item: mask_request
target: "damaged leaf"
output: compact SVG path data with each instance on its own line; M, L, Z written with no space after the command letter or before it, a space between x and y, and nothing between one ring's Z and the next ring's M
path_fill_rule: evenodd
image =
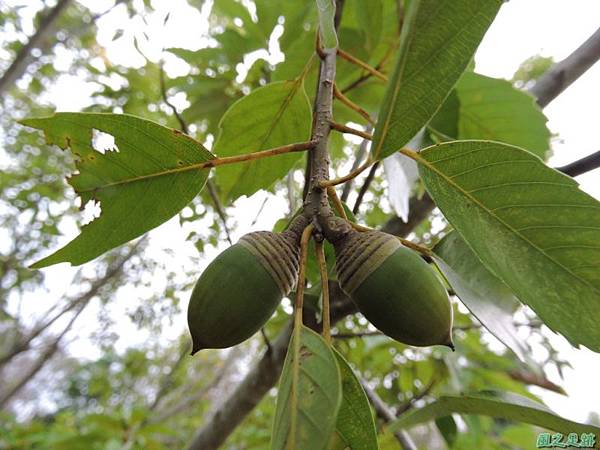
M200 163L213 159L213 155L198 142L180 132L137 117L121 114L81 113L57 113L50 117L26 119L21 124L43 130L48 144L55 144L77 156L76 165L78 172L67 180L80 197L82 206L91 201L100 202L101 216L81 228L81 234L56 252L32 265L31 268L40 268L63 262L79 265L91 260L111 249L127 242L156 227L174 216L195 197L205 184L210 170L197 167ZM115 147L105 149L99 148L95 136L104 133L113 137Z

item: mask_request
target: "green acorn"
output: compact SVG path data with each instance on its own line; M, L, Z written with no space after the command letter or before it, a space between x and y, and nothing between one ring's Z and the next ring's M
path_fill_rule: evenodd
M302 230L306 224L306 219L300 215L284 233L277 233L265 231L254 232L244 235L238 242L221 253L211 262L198 279L192 293L188 308L188 323L193 343L192 354L202 349L213 348L225 348L239 344L250 337L263 326L272 315L282 298L289 293L297 281L299 266L299 238Z
M357 305L361 313L378 329L393 339L406 344L416 346L445 345L453 348L451 333L453 316L451 304L446 289L432 268L415 252L405 247L393 236L379 231L359 232L352 230L334 244L336 253L336 268L339 284Z

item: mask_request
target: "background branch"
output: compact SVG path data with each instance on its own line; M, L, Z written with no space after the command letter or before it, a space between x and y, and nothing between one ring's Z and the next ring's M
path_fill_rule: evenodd
M600 57L600 28L598 28L590 37L565 59L555 64L538 79L535 84L529 91L537 100L537 103L543 108L546 106L598 61Z
M15 83L24 73L29 63L31 51L36 47L40 47L42 43L47 37L53 33L57 21L66 8L70 5L71 0L59 0L57 4L50 10L42 18L36 31L29 39L27 43L20 49L12 63L4 73L0 79L0 96Z
M71 328L78 317L85 308L88 303L82 303L79 307L63 330L39 356L33 365L23 373L21 373L21 377L15 384L11 386L4 392L0 394L0 410L4 409L12 398L28 383L33 379L58 350L60 342Z
M361 380L361 384L369 400L373 406L378 417L386 423L392 422L396 419L395 415L373 389L372 390L364 380ZM404 430L399 430L394 433L394 435L401 446L404 450L417 450L416 446L409 435Z
M87 305L99 292L102 288L115 279L123 274L123 268L126 262L132 258L137 253L140 246L146 239L141 239L129 250L127 254L116 262L108 266L103 276L92 281L90 288L76 297L71 299L65 307L51 318L37 325L27 336L16 342L10 350L0 357L0 370L16 356L30 348L32 341L38 337L58 320L66 314L80 305Z
M596 152L578 160L556 169L572 177L580 175L600 167L600 151Z

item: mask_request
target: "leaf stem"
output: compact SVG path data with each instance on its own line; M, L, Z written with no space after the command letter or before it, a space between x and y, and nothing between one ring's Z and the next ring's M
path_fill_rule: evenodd
M294 307L295 311L294 320L294 334L299 333L299 330L302 325L302 311L303 307L305 283L306 265L307 261L308 245L314 229L314 224L310 224L304 228L301 238L300 247L300 263L299 272L296 290L295 302Z
M432 250L427 247L412 242L403 238L397 237L397 238L403 245L416 251L427 257L431 257L433 254Z
M329 180L322 180L319 185L324 188L331 186L335 186L346 182L355 178L374 163L369 157L366 162L353 171L344 176L337 178Z
M387 82L388 80L387 76L382 73L378 70L367 63L357 58L351 54L339 48L338 49L338 55L349 62L354 64L364 69L371 74L376 77L383 81Z
M323 337L328 344L331 345L330 318L329 289L327 267L323 247L323 241L315 242L316 254L320 273L322 292L322 320L323 328L322 333Z
M346 220L348 220L344 207L342 202L338 196L334 186L327 186L327 192L328 196L331 200L333 202L334 208L337 212L339 216Z
M396 236L396 237L403 245L416 251L427 257L431 257L433 254L432 250L425 246L421 245L400 237ZM377 231L376 230L356 223L350 223L353 229L360 232Z
M342 133L352 134L363 138L367 140L372 140L373 137L372 134L335 122L330 122L331 128Z
M344 95L334 83L333 91L334 95L338 100L349 108L355 111L371 124L374 125L374 121L368 112Z

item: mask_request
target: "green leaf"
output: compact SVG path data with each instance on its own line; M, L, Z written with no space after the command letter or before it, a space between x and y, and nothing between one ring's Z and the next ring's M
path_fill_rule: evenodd
M400 46L394 69L379 113L372 146L372 151L374 159L381 159L400 149L434 116L467 66L478 45L502 4L501 0L412 0L408 8L400 37Z
M337 359L338 366L340 369L342 382L343 400L338 414L336 428L337 433L347 446L352 449L369 450L378 450L377 434L373 417L369 404L368 399L359 381L350 366L340 353L334 349L333 351Z
M550 133L546 126L546 118L532 96L527 93L513 87L510 82L469 72L463 75L456 88L460 104L458 139L486 139L498 141L522 147L543 158L548 157Z
M300 449L322 450L326 448L335 428L337 414L342 400L342 389L340 373L335 356L325 341L317 334L302 325L299 335L292 338L285 361L280 382L271 443L271 450ZM301 340L297 343L296 337Z
M214 158L200 143L176 130L130 115L87 113L57 113L51 117L26 119L21 122L25 125L43 130L48 144L55 144L66 150L67 146L77 158L76 165L78 172L67 180L81 198L82 206L91 200L100 203L102 211L100 217L82 227L81 234L55 253L35 263L30 267L39 268L63 262L79 265L91 260L111 249L129 241L156 227L174 216L195 197L205 184L209 171L197 168L198 164ZM92 142L94 129L113 135L116 149L108 149L103 153L94 149Z
M433 250L435 263L440 269L462 302L490 332L510 349L524 362L527 358L528 349L520 340L513 322L513 314L519 303L507 286L487 269L468 246L458 233L452 231L436 244Z
M296 80L272 83L256 90L234 103L222 118L220 125L220 134L212 150L221 157L254 152L297 142L309 141L312 118L312 111L307 97L304 92L301 79ZM285 176L297 160L301 157L300 153L291 153L270 158L221 167L217 172L217 181L225 199L234 199L242 195L250 195L261 189L268 188L277 180Z
M321 45L326 49L332 49L337 48L338 44L337 35L334 22L335 14L335 0L316 0L319 18L319 23L321 39Z
M366 47L372 51L376 48L380 40L381 36L383 17L383 7L382 2L378 0L372 2L366 3L359 0L355 0L353 5L357 19L366 37Z
M422 408L414 410L403 415L388 426L392 431L409 427L454 413L483 415L532 424L548 429L567 434L571 432L578 433L600 433L600 428L590 425L582 424L562 418L542 404L513 393L488 391L462 396L444 396Z
M446 416L438 417L435 421L435 423L442 436L448 445L449 448L451 448L456 440L457 434L457 426L454 420L450 414Z
M550 328L561 333L575 345L582 344L600 353L600 328L597 323L596 314L600 305L600 202L580 190L576 182L569 177L544 165L538 157L517 147L489 141L457 141L430 147L422 151L416 158L420 165L420 173L427 189L442 212L486 267L508 286L520 300L530 306Z
M431 120L428 127L433 133L435 135L443 141L448 140L454 140L458 135L458 130L460 110L460 101L456 92L456 88L451 92L435 115Z

